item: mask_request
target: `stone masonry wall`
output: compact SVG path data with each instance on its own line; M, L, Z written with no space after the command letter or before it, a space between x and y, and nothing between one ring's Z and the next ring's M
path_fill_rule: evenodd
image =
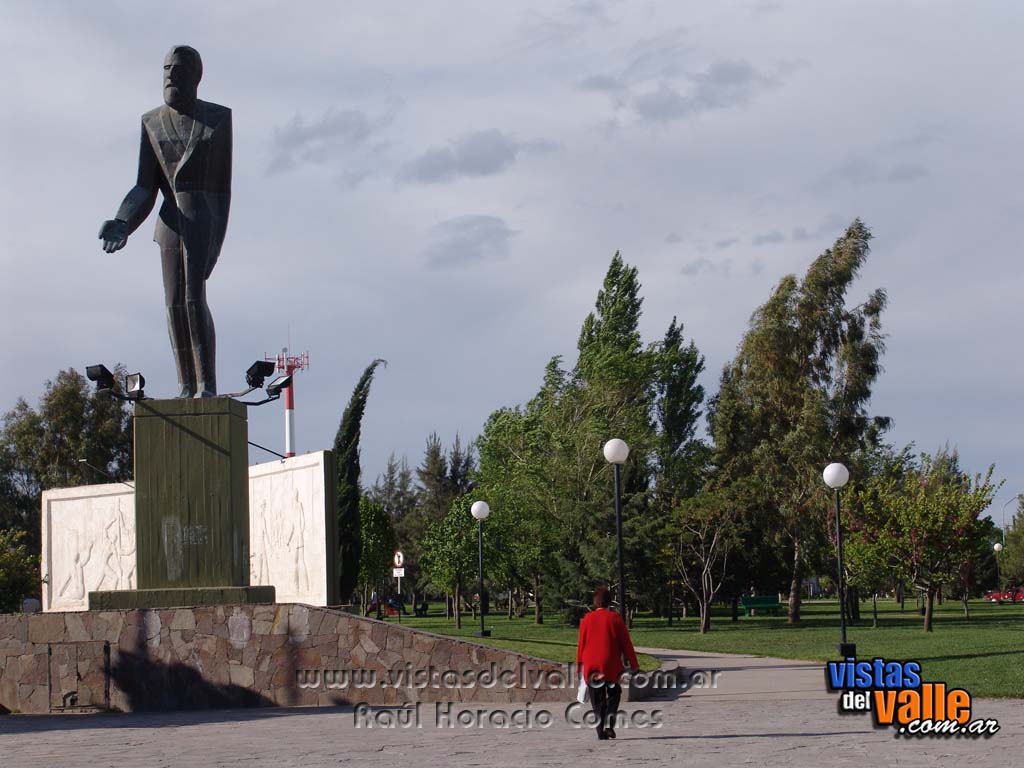
M242 706L325 706L349 704L393 705L419 701L488 702L571 701L576 691L564 665L329 609L296 604L197 607L193 608L0 615L0 712L45 713L65 707L108 707L121 711Z

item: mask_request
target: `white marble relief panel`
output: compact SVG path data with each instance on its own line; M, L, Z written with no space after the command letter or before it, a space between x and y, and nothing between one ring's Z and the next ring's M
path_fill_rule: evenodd
M327 515L333 504L326 496L324 471L327 453L319 452L249 467L250 584L275 586L277 601L324 605L328 604ZM136 589L136 574L134 492L122 483L45 491L42 500L43 525L41 563L44 611L87 611L89 591Z
M328 504L325 489L325 453L319 452L250 467L250 578L253 585L271 585L276 588L276 601L326 605L328 592L327 531L326 525Z
M43 580L43 611L69 611L88 610L88 591L133 589L136 585L134 492L123 483L45 491L42 500L42 539L41 568Z

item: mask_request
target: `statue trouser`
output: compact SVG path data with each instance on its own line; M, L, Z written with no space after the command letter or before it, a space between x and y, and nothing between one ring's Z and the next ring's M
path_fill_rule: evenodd
M187 253L183 247L161 248L162 267L168 318L168 329L180 387L179 397L211 397L217 394L215 369L216 349L214 324L205 296L206 259Z

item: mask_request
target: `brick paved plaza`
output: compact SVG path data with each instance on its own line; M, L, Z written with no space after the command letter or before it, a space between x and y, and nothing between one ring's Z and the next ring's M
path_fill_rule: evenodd
M999 719L1002 730L992 738L976 740L898 739L888 730L873 730L868 716L836 714L836 695L825 691L822 667L818 664L742 656L715 656L644 649L692 669L722 669L717 689L694 690L653 701L626 703L622 708L636 720L661 710L661 727L619 728L617 741L599 742L589 728L575 727L564 718L565 704L530 704L533 719L544 708L554 715L549 727L467 728L459 725L459 708L453 705L446 726L436 727L434 703L422 705L420 728L356 728L357 713L351 708L260 709L73 716L13 716L0 718L0 751L4 768L68 765L160 768L187 765L221 766L250 765L311 767L339 765L514 766L631 764L705 766L747 765L848 766L945 766L968 760L971 768L1011 766L1024 747L1024 708L1019 700L976 700L974 717Z

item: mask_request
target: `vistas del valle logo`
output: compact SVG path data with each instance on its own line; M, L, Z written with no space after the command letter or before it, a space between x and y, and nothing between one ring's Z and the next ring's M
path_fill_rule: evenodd
M964 688L950 688L944 681L923 682L921 663L916 661L889 661L877 657L869 661L849 658L844 661L827 662L825 670L829 690L842 692L838 704L840 714L871 713L875 727L894 729L896 737L988 738L998 732L1000 727L996 719L972 719L972 696Z

